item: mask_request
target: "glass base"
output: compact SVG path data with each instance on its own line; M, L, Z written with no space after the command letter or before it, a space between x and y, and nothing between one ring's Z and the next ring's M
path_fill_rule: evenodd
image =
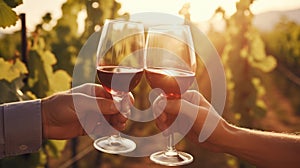
M191 163L193 160L193 156L187 153L183 152L176 152L176 154L168 155L168 152L164 151L160 151L160 152L153 153L150 157L151 160L156 163L161 165L170 166L176 166L185 165Z
M98 150L107 153L114 154L118 154L127 153L132 151L135 150L136 146L135 142L129 139L124 138L120 137L116 140L113 139L113 142L112 140L113 137L106 136L108 137L103 137L98 139L94 141L94 147Z

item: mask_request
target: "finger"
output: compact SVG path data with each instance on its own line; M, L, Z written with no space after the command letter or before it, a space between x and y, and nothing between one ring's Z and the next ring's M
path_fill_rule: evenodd
M94 130L98 123L100 124L101 119L98 117L100 116L94 113L90 114L90 113L86 115L84 119L81 119L82 126L85 130L87 134L91 134L94 133Z
M102 85L97 84L93 83L87 83L73 88L69 91L72 93L80 93L88 95L94 97L99 97L110 98L111 100L111 95L106 91L105 90L102 86Z
M159 97L164 97L160 95L162 95L163 92L164 94L163 90L162 90L159 88L154 88L156 89L152 89L149 93L149 100L151 103L152 105L154 101Z
M120 131L124 130L126 125L127 118L126 117L124 121L123 117L124 118L121 114L116 114L112 115L106 115L104 116L109 125L110 126ZM123 119L119 119L119 117L121 118ZM102 123L104 123L103 121Z
M116 115L116 118L119 123L127 123L125 122L129 119L127 118L123 115L119 113L119 114Z
M179 99L174 99L170 100L164 99L160 97L158 97L153 103L153 110L155 115L157 116L161 114L162 112L163 111L174 115L178 114L178 109L180 109L181 105L181 100Z
M119 113L119 111L120 103L114 102L113 100L100 97L94 97L90 96L80 93L75 93L69 96L72 96L74 105L76 109L74 110L78 111L77 110L83 113L90 111L99 111L103 113L104 114L115 114Z
M86 83L72 88L70 89L70 93L79 93L86 94L91 96L95 96L94 87L97 84L88 83Z
M162 132L163 131L168 128L168 125L164 122L159 121L161 120L156 120L156 123L155 121L157 128L158 126L158 130L159 128Z
M134 103L134 97L132 93L130 91L129 93L125 95L123 99L127 100L128 102L132 104ZM128 100L129 100L130 101L128 101Z
M161 113L158 117L157 115L157 119L161 122L165 123L167 120L167 114L165 113Z
M80 127L79 134L79 136L83 136L88 135L87 133L83 127Z
M118 131L122 131L125 130L126 126L126 123L119 123L115 125L114 124L114 128L118 130Z
M105 120L111 124L112 125L118 123L126 123L127 120L129 120L120 113L116 114L110 115L104 115Z
M187 92L182 95L182 99L186 100L196 105L203 106L207 108L209 108L211 105L205 98L202 94L195 90L188 90Z
M212 106L211 105L206 98L202 95L201 94L200 101L199 105L204 107L208 109Z
M163 110L164 110L167 103L167 99L163 96L158 96L153 102L152 108L153 114L155 118L158 116L162 114Z
M166 105L164 109L164 113L170 114L171 115L176 116L180 113L182 113L182 115L185 115L189 117L190 118L195 118L199 112L203 110L203 108L205 109L207 108L203 107L193 104L188 101L181 99L183 100L179 100L180 99L176 100L168 100ZM162 101L158 103L157 108L164 108L161 106L164 106L160 104L164 104Z
M118 126L117 125L126 123L127 119L128 118L126 118L121 114L120 113L118 114L112 115L110 120L112 125L114 126Z
M121 111L123 115L128 116L130 115L131 111L131 107L133 106L132 102L134 101L133 98L134 97L130 97L133 95L128 94L127 95L123 97L120 103L121 103Z
M105 98L112 99L112 95L107 91L106 91L102 85L94 85L94 88L92 88L93 90L91 91L93 91L95 96L97 97L101 97Z
M190 102L196 105L198 105L200 101L202 95L197 91L195 90L189 90L183 94L181 98Z
M158 120L156 120L156 126L157 126L159 130L161 130L164 136L166 136L171 135L169 134L173 132L170 127L170 124L169 124L162 122L158 122Z

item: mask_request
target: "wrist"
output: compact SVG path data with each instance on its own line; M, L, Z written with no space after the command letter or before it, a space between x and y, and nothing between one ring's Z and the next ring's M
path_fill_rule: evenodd
M229 122L224 122L223 126L224 132L224 134L219 143L218 143L222 149L222 151L223 153L234 154L236 149L240 142L239 141L240 137L239 132L240 132L239 128L233 125L228 123Z
M224 119L220 119L220 122L219 122L217 127L211 136L208 140L211 145L212 143L213 149L215 152L228 153L232 147L232 146L235 142L236 136L235 136L237 129L236 127L230 124L226 121Z

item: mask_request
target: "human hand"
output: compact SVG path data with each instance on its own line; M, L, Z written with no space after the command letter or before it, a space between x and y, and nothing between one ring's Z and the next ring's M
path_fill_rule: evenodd
M120 114L120 110L124 108L127 112L130 107L130 105L133 100L133 96L130 94L124 98L122 102L117 102L113 101L111 95L107 92L104 89L101 85L93 84L83 84L83 85L73 88L65 92L61 92L53 95L46 98L42 99L42 111L43 133L43 137L49 139L68 139L79 136L88 134L89 135L109 134L111 130L109 126L112 125L116 130L124 130L127 118Z
M161 96L156 99L153 104L153 110L155 115L158 116L156 120L156 124L159 129L164 130L168 129L172 123L176 120L173 127L172 131L176 131L186 135L188 139L195 143L214 151L220 151L218 145L216 145L222 136L225 128L226 122L213 108L211 104L205 99L203 95L196 91L188 91L182 95L181 99L170 99L168 100ZM199 139L200 134L204 126L205 121L209 113L211 113L210 117L212 117L214 121L218 121L217 126L209 137L205 142L200 142Z
M162 130L167 129L179 114L183 114L184 117L179 118L174 131L178 131L182 133L187 133L187 137L198 145L214 152L218 152L227 153L238 157L258 167L299 167L299 157L300 145L299 136L290 134L262 131L244 128L232 125L228 123L217 113L209 102L199 93L195 91L189 91L182 95L182 99L167 100L162 97L158 97L154 102L152 106L155 114L160 116L157 117L156 122L157 126ZM204 140L206 141L199 141L203 132L210 136ZM186 126L188 122L192 122L192 128L187 130ZM205 130L213 128L212 132ZM212 124L217 121L216 125ZM192 114L196 112L196 116Z

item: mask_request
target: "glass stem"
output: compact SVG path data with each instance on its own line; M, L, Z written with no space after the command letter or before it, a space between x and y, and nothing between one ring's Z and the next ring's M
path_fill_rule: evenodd
M122 143L122 138L120 134L121 133L117 133L113 135L111 135L108 139L108 141L111 146L120 146Z
M117 146L122 145L122 140L121 133L119 131L115 131L115 133L114 134L110 136L108 140L110 145L113 146ZM116 103L121 103L121 102L123 99L125 95L121 94L123 95L113 96L114 101L118 102ZM120 107L120 113L126 116L126 112L124 112L122 111L122 107Z
M170 134L168 137L168 143L167 148L165 152L166 157L167 156L172 156L170 157L174 156L177 156L178 154L174 144L174 135L175 134L171 133Z

